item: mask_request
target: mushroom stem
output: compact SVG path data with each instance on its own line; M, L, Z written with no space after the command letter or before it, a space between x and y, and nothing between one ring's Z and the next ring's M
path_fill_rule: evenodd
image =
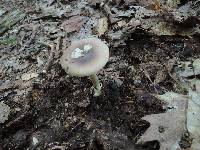
M90 78L93 84L94 90L94 96L99 96L101 93L101 89L102 85L99 80L96 74L94 74L90 76Z

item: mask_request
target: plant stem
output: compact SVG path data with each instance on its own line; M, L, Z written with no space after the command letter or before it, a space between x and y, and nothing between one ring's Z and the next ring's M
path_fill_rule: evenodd
M96 74L94 74L90 76L90 78L93 84L94 90L94 96L99 96L101 93L101 88L102 86Z

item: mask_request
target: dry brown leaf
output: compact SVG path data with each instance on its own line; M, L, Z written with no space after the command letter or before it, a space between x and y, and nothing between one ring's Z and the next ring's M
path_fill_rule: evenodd
M167 68L168 73L170 73L174 66L176 61L176 58L171 58L173 59L169 59L165 64L166 70Z
M163 65L157 62L147 62L149 63L144 63L140 65L141 69L141 71L142 69L145 75L152 83L157 84L165 80L168 74L168 72L167 68ZM155 78L153 81L152 78Z
M178 9L170 9L176 7L175 5L179 3L178 0L171 3L173 1L169 0L168 2L164 1L160 2L163 8L160 8L159 3L154 0L149 0L147 1L139 1L139 6L133 6L134 10L135 8L134 16L131 20L138 20L140 21L140 25L141 26L137 27L147 31L148 32L158 35L177 35L177 34L185 36L189 36L200 32L199 27L200 22L197 16L198 11L199 7L195 2L189 2L183 6ZM180 25L177 24L177 22L185 26L186 26L187 30L180 28ZM128 33L131 27L131 23L127 23L130 25L127 29ZM152 4L153 8L145 7L150 5L151 6ZM161 17L161 16L165 16L166 17ZM192 7L196 6L196 8Z
M178 142L179 142L184 131L186 127L186 113L187 103L188 99L184 96L183 95L175 94L175 97L173 94L169 93L168 104L169 102L168 107L170 106L172 109L169 110L165 113L158 114L148 115L142 118L142 119L147 121L151 124L149 128L147 130L141 137L138 142L138 143L142 143L150 141L159 141L160 143L160 150L170 150L175 149L179 147Z
M159 10L161 7L160 0L138 0L136 1L140 4L139 5L147 7L154 10Z
M61 5L58 3L54 3L54 0L41 0L37 2L36 5L37 6L40 11L41 9L41 17L44 16L60 17L66 13L70 11L71 10L68 10L67 6L63 5Z
M156 75L156 79L155 77L154 83L157 84L165 80L167 76L167 73L166 68L163 68L159 70L158 71Z
M160 150L167 150L171 148L171 146L177 145L181 137L184 130L183 126L185 123L185 115L182 113L169 112L165 113L152 115L149 115L145 117L141 118L151 123L151 125L147 130L142 136L139 141L140 144L140 142L142 143L150 141L159 141L161 146Z
M69 18L70 19L64 21L61 25L62 30L63 29L68 33L76 31L77 32L80 30L83 25L85 21L86 17L80 16L76 16Z

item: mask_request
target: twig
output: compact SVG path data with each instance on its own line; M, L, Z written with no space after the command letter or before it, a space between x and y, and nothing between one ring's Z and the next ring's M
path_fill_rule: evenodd
M24 118L24 117L28 115L27 111L24 112L19 116L15 118L15 119L11 121L6 124L6 127L9 127L14 124L18 122Z
M55 150L65 150L66 146L55 146L57 145L54 146L50 149Z
M67 49L67 45L68 43L66 39L63 39L63 49L62 47L63 51L65 49Z
M57 42L56 47L56 51L59 51L61 42L61 37L60 35L57 39L57 40L56 44Z
M58 58L59 56L60 51L58 50L60 50L61 42L61 36L59 36L56 41L57 45L56 43L56 49L55 58Z
M23 34L21 39L19 43L21 47L23 46L23 42L25 35L26 34Z
M55 53L55 45L53 44L47 44L47 46L49 46L51 48L50 53L49 59L48 59L45 67L43 71L43 73L49 72L48 71L53 59L54 59Z
M145 76L146 76L153 86L153 87L155 90L158 95L158 91L155 86L156 85L151 79L149 74L146 69L142 68L144 69L142 70Z
M57 42L56 47L54 43L49 43L51 44L41 41L38 42L40 43L51 48L50 53L50 55L45 67L44 66L43 73L47 73L52 62L56 55L57 56L58 55L61 43L61 38L60 35L57 39L56 44Z

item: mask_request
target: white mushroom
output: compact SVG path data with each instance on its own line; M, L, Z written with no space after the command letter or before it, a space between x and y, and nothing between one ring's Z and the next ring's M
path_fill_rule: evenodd
M85 39L80 40L73 42L72 42L71 46L66 50L64 52L62 57L61 58L60 63L62 67L69 75L81 77L88 76L90 76L91 79L94 87L94 96L99 96L101 92L101 88L102 86L98 79L97 75L96 74L99 70L103 68L107 62L109 58L109 50L108 46L99 39L95 38L87 38Z

